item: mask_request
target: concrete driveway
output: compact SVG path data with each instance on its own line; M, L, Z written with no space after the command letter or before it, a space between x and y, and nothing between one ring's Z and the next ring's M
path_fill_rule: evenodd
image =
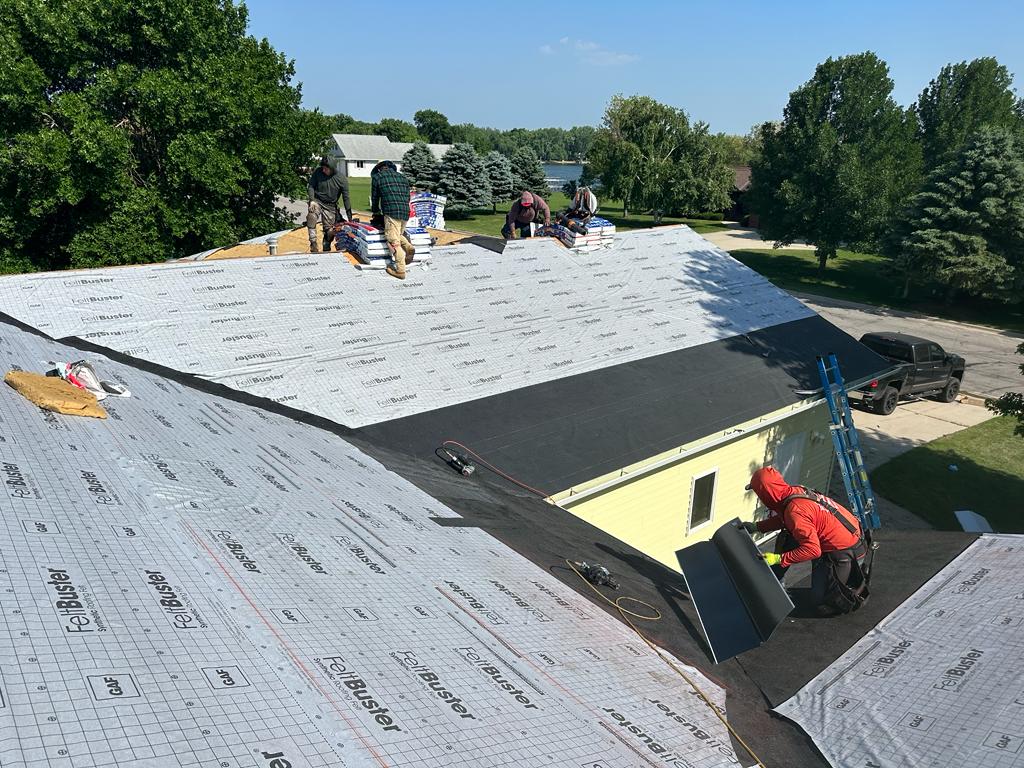
M723 222L729 229L702 234L703 237L721 249L728 251L747 249L771 249L774 242L764 240L756 229L746 228L731 222ZM785 248L790 249L813 250L814 246L799 243L795 243Z
M1024 340L1024 336L987 327L949 321L895 310L805 294L795 293L797 297L828 320L856 338L870 331L889 330L923 337L936 342L946 350L963 356L967 363L963 385L964 392L986 397L997 397L1006 392L1024 390L1024 379L1018 367L1024 362L1024 356L1016 355L1016 348Z

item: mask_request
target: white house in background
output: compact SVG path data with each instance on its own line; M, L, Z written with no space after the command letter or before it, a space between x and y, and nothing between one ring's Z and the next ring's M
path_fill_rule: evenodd
M401 170L401 159L414 144L405 142L391 142L386 136L347 134L333 134L334 148L329 150L329 154L345 161L349 177L368 177L373 167L379 162L391 159ZM450 148L450 144L429 144L427 145L439 161Z

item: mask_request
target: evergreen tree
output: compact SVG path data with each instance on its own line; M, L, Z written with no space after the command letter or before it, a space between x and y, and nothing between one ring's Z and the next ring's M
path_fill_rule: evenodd
M1024 288L1024 159L1019 145L1011 132L1003 128L985 128L975 134L952 160L931 173L922 191L913 198L900 218L885 249L904 279L904 295L912 281L937 283L945 288L948 302L959 292L1018 301Z
M447 197L445 213L463 214L486 207L491 201L491 191L487 172L483 162L470 144L461 143L453 145L444 156L438 168L438 176L437 191Z
M506 202L512 198L514 191L512 168L511 163L508 158L496 151L491 151L483 159L489 182L491 191L492 210L496 212L498 202Z
M529 147L521 146L512 154L511 163L513 182L513 194L525 191L529 191L546 199L550 194L546 180L546 175L535 151Z
M802 239L814 244L821 273L840 245L874 248L895 214L917 187L920 173L920 148L914 140L914 126L909 114L894 101L887 65L871 52L827 60L816 68L813 78L791 94L780 125L765 124L759 133L763 142L760 155L752 162L753 178L749 198L760 217L762 233L782 246Z
M417 142L405 154L402 159L402 173L408 178L411 185L419 189L433 191L437 182L438 162L425 142Z

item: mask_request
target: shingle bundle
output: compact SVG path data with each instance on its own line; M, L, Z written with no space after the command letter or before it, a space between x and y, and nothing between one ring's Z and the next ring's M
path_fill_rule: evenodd
M407 224L411 227L428 227L438 229L445 229L445 222L443 213L446 202L445 196L424 191L412 193L410 197L410 204L411 214Z
M391 258L390 249L385 239L383 231L369 225L357 222L347 222L336 237L336 247L352 254L366 267L383 269ZM415 247L417 261L425 261L431 257L431 238L426 229L416 226L407 226L406 235Z
M551 227L551 231L564 245L577 251L588 252L611 246L614 240L615 226L605 219L594 216L585 224L586 234L579 233L557 223Z

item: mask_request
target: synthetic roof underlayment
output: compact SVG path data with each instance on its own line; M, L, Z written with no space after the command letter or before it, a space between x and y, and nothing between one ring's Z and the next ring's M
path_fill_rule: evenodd
M834 766L909 766L1006 768L1024 765L1024 536L986 534L981 537L843 655L776 711L799 723Z
M672 669L626 627L478 528L436 524L459 516L333 434L251 407L209 396L100 357L92 358L101 374L131 386L132 398L106 402L108 420L67 417L39 410L7 387L0 388L1 586L4 590L0 655L0 764L54 767L203 765L236 768L281 764L319 766L659 765L720 766L737 764L724 725ZM5 325L0 328L0 366L38 369L40 360L76 358L78 351ZM721 708L725 693L692 668L684 668Z
M349 427L369 425L728 338L815 315L809 309L684 226L619 234L613 248L578 257L550 239L511 242L500 255L469 244L439 249L430 268L415 267L403 283L380 272L357 272L339 255L279 257L213 264L186 263L14 276L0 279L0 306L11 315L55 338L74 336L187 373L194 374L322 416Z

